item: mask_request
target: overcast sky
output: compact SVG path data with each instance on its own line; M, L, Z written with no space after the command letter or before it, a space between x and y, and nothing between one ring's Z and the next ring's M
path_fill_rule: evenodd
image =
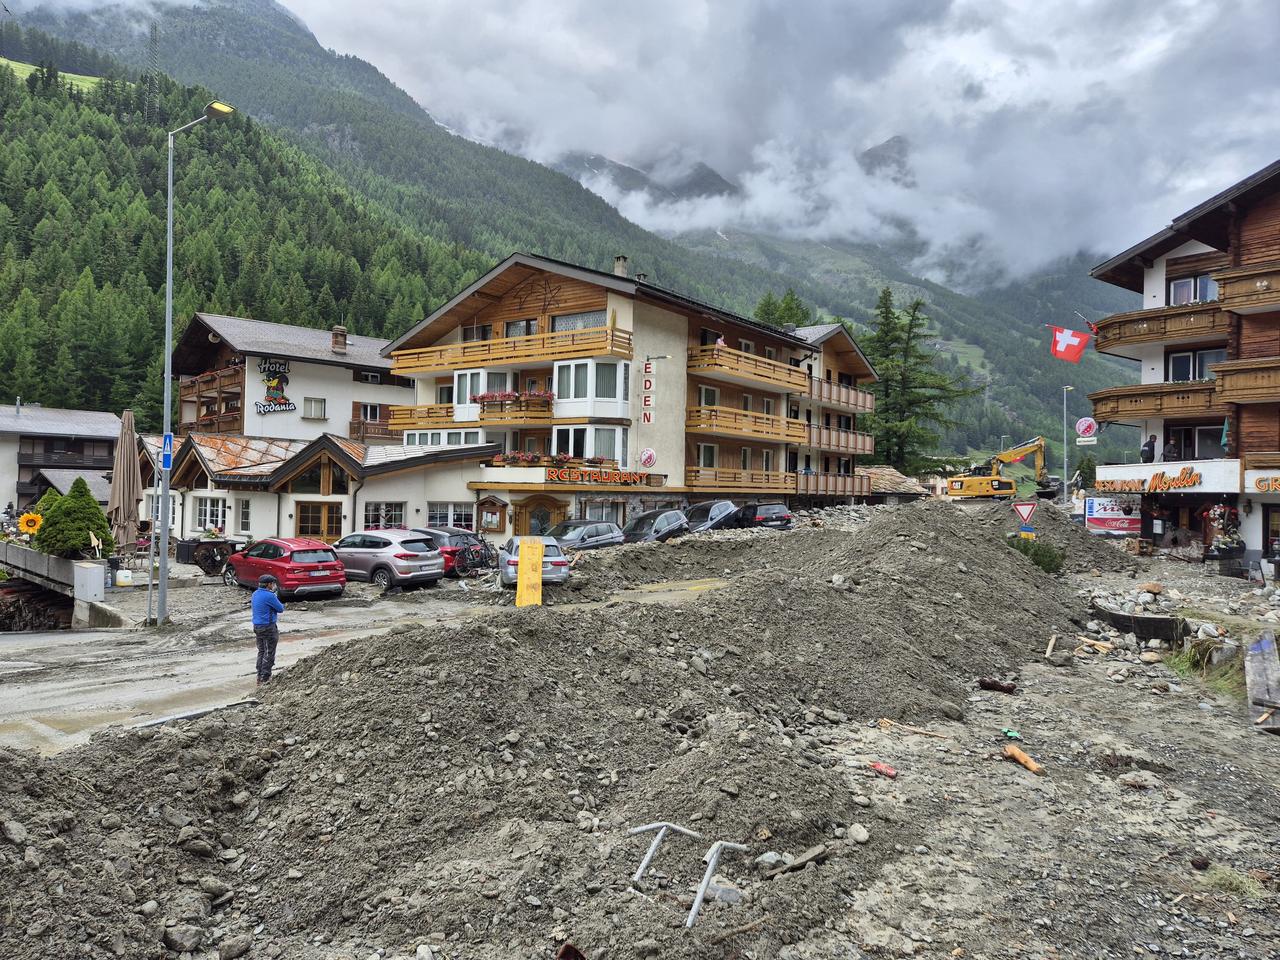
M910 222L931 244L925 268L982 246L988 257L1017 273L1079 249L1115 253L1167 223L1172 216L1280 155L1280 13L1274 0L1084 0L1072 3L1037 0L657 0L618 4L589 0L376 0L355 6L335 0L285 0L325 45L372 61L440 120L471 137L510 144L534 159L548 161L569 150L594 152L637 165L703 160L744 187L743 196L660 207L640 196L618 197L596 184L627 216L650 228L748 227L807 237L885 237L895 223ZM908 138L914 187L867 176L855 159L862 150L896 134Z

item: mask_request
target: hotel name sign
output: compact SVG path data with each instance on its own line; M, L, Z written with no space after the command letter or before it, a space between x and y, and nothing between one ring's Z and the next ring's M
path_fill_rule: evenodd
M592 483L616 485L637 485L646 483L649 473L611 469L568 467L565 468L547 468L545 474L546 481L552 483Z
M1171 476L1163 471L1155 473L1148 479L1104 479L1095 481L1095 489L1102 492L1117 493L1159 493L1197 488L1202 482L1202 474L1191 467L1184 467L1175 475Z

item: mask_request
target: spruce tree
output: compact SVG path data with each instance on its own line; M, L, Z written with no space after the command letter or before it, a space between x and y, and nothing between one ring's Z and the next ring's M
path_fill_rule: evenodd
M105 514L90 492L83 477L77 477L66 495L57 500L44 517L44 521L32 544L43 552L62 557L73 558L92 556L94 550L90 534L96 536L101 546L102 555L106 556L115 549Z

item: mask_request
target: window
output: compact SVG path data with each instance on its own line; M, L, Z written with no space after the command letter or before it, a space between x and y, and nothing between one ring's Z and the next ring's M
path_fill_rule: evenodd
M473 403L472 397L482 392L481 379L481 370L460 371L455 374L454 394L455 402L459 404Z
M530 393L538 391L540 387L539 379L535 377L526 378L525 386L526 392L530 392Z
M461 338L462 342L486 341L491 339L492 330L490 324L479 324L481 325L464 326L461 330Z
M1263 534L1264 538L1262 546L1265 555L1269 557L1280 555L1280 505L1272 504L1263 504Z
M854 387L854 378L852 374L841 372L837 372L837 380L838 384L848 387Z
M427 503L427 526L434 528L445 527L450 526L451 512L451 505L447 503Z
M147 511L154 525L159 522L160 510L160 498L159 494L147 494ZM176 512L177 498L171 494L169 502L170 524L171 529L176 525Z
M227 502L223 499L211 497L195 497L193 516L195 529L206 530L213 528L226 529Z
M480 443L480 430L468 430L466 431L449 431L445 433L444 445L448 446L469 445ZM438 435L432 434L433 437Z
M321 462L317 460L306 470L298 475L290 482L289 489L294 493L321 494L322 478Z
M610 460L617 460L616 449L617 432L615 428L594 428L594 456Z
M600 399L616 399L618 395L617 390L618 386L617 379L617 364L612 362L598 362L596 366L596 373L595 396Z
M446 385L438 385L436 389L436 402L440 404L451 404L454 400L454 384L448 384Z
M508 390L508 373L504 371L499 372L488 372L486 376L486 390L489 392L503 392Z
M1218 296L1217 283L1208 275L1197 276L1174 279L1169 282L1168 305L1179 305L1216 300Z
M470 502L429 502L426 506L427 526L435 528L451 526L469 530L473 529L474 523L474 504Z
M773 416L775 410L775 399L770 397L765 397L763 400L763 412L767 415Z
M554 440L553 453L569 453L571 457L580 458L585 457L586 427L558 427L554 432Z
M788 472L794 473L798 471L798 467L799 463L798 458L798 451L792 450L787 452L787 468Z
M719 389L700 385L698 389L699 403L700 406L719 406Z
M700 335L700 342L702 346L715 345L721 336L721 332L708 328L702 328Z
M348 493L348 475L338 464L331 461L329 462L330 474L330 487L327 495L344 495Z
M1227 455L1222 443L1222 427L1218 425L1197 427L1195 431L1195 456L1196 460L1221 459Z
M584 361L581 362L556 364L556 397L561 400L574 399L585 399L588 395L588 385L589 363Z
M762 453L762 467L765 472L772 472L774 468L774 451L770 450L764 450Z
M236 499L237 528L238 532L244 534L250 533L251 529L251 501L246 498Z
M838 458L837 463L837 474L846 476L851 474L851 460L848 458Z
M586 312L556 316L552 317L552 331L556 332L588 329L606 326L607 322L606 310Z
M382 381L382 376L379 372L364 371L359 372L359 380L364 383L369 384L380 384Z
M1210 368L1214 364L1226 361L1226 348L1213 348L1204 350L1171 352L1167 354L1166 367L1166 382L1182 382L1212 379L1214 375Z
M744 393L742 397L742 410L749 413L752 409L752 395Z
M628 457L628 433L626 428L620 428L620 450L619 463L622 468L627 468L629 462Z
M1197 380L1213 379L1215 375L1210 368L1213 364L1225 362L1227 358L1227 352L1225 348L1197 351L1196 355L1197 373Z
M364 505L364 528L372 529L405 528L405 502L369 502Z
M308 419L323 420L327 419L326 412L326 400L323 398L316 398L309 397L304 398L303 409L303 418Z
M464 503L454 503L452 506L452 526L470 530L474 528L474 504L469 502Z
M531 336L537 332L537 323L536 319L526 319L524 320L510 321L505 324L505 337Z
M772 360L776 360L776 351L774 347L766 346L763 350L763 354L766 359Z
M620 501L592 500L584 504L583 519L606 521L621 525L623 514L623 505Z
M741 469L745 471L751 469L751 449L743 447L740 452Z
M842 430L849 431L853 431L853 419L852 415L841 414L837 416L837 427Z
M698 453L698 463L699 467L713 469L717 467L717 446L713 444L699 444L697 449Z
M798 404L790 404L788 410L788 416L792 419L800 419L800 408Z
M630 366L629 362L623 362L621 366L622 368L622 392L619 398L625 402L629 402L629 372Z
M754 353L755 346L753 342L749 340L741 339L739 342L739 347L742 352L747 353Z
M361 403L360 408L360 416L362 421L366 423L374 423L379 422L382 418L380 413L381 409L381 405L374 403Z

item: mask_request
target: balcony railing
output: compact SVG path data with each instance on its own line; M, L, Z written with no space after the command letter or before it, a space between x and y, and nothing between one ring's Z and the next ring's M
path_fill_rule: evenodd
M691 467L686 469L686 486L690 487L729 490L787 493L794 493L796 489L796 474L774 471L737 470L713 468Z
M394 432L408 430L447 428L460 426L454 419L454 406L450 404L431 404L427 405L405 406L394 405L390 407L389 430Z
M243 391L245 379L245 367L241 364L222 368L182 379L179 384L179 397L184 400L193 399L199 396L215 395L219 393L239 393Z
M857 455L870 454L874 452L874 439L870 434L854 431L810 424L808 428L807 442L809 446L825 450L851 453Z
M349 424L349 435L351 439L362 442L398 439L398 435L391 430L388 420L369 421L358 419L352 419Z
M491 467L532 468L575 468L593 470L617 470L619 466L617 459L585 458L561 458L542 454L529 460L520 453L495 456L487 465Z
M1094 418L1106 422L1117 422L1154 417L1196 416L1221 417L1226 415L1228 408L1216 394L1214 380L1145 384L1117 387L1095 392L1088 396L1094 406Z
M1226 340L1230 324L1228 316L1217 303L1200 303L1127 312L1110 316L1099 323L1096 344L1097 351L1105 353L1133 345L1171 340Z
M772 386L781 391L800 393L806 390L810 378L807 373L795 367L726 346L709 345L690 349L688 353L688 372L732 379L743 379Z
M110 456L89 456L79 453L64 451L37 451L33 452L18 452L17 463L22 466L82 468L88 470L110 470L113 466L114 458Z
M874 411L875 401L874 395L865 390L817 378L809 378L808 397L813 402L844 409L859 413L867 413Z
M1216 374L1216 394L1220 403L1273 403L1280 399L1280 356L1229 361L1212 365L1210 369Z
M698 406L687 409L686 431L715 435L770 440L778 442L798 444L804 441L806 433L804 423L778 416L718 406Z
M1219 304L1222 309L1238 313L1249 313L1280 310L1280 260L1225 270L1213 274L1219 285Z
M392 358L392 374L405 375L516 363L544 364L559 360L612 356L629 359L632 355L632 338L630 332L612 327L601 327L582 330L553 332L526 336L464 342L432 347L396 351Z
M487 426L535 426L549 424L553 417L553 399L549 397L522 397L514 399L492 400L481 400L479 419L481 423Z
M193 419L184 419L179 426L179 433L183 434L192 433L241 433L243 428L243 411L238 409L216 413L208 413Z
M870 494L870 477L861 474L806 473L801 472L796 475L797 481L796 493L800 495L819 496L854 496Z

